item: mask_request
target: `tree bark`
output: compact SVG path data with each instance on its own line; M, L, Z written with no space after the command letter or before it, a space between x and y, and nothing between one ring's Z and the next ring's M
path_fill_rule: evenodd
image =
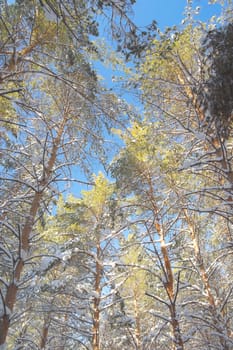
M95 292L98 297L96 296L94 297L94 301L93 322L93 327L92 334L93 332L92 341L92 349L95 350L100 350L100 334L99 336L100 328L100 311L99 307L100 303L100 296L101 290L100 286L102 273L102 267L100 263L101 253L100 241L97 244L97 252L96 256L97 256L96 262L95 279Z
M5 344L9 329L10 325L10 321L9 312L12 313L14 308L17 296L18 286L24 267L24 260L27 256L29 251L30 235L32 231L35 221L38 210L41 204L41 200L43 196L44 191L50 179L56 159L58 150L66 122L66 116L61 123L56 137L54 140L52 149L50 157L48 161L44 178L39 182L38 191L34 193L34 195L29 212L29 214L26 219L21 235L20 250L21 255L23 252L23 257L20 255L14 267L13 277L11 283L8 285L5 296L4 301L5 312L0 320L0 346Z
M157 222L155 224L156 229L158 234L160 238L161 250L163 258L165 277L166 278L166 282L164 282L164 286L169 297L169 303L170 301L169 309L171 321L172 332L174 340L173 341L173 349L176 350L184 350L184 343L182 338L181 333L179 322L178 318L177 320L176 306L174 288L174 279L172 267L167 247L165 243L163 229L157 218Z
M135 330L135 336L136 340L137 350L142 350L141 337L141 328L140 315L138 305L138 300L137 291L134 291L134 309L136 325Z
M189 226L191 237L193 244L194 251L195 257L202 281L207 295L207 299L210 306L214 308L216 307L215 300L214 295L213 295L206 270L201 252L197 235L194 223L192 221L186 209L184 211L185 219Z
M154 192L151 177L150 179L150 175L147 179L148 183L150 189L148 194L149 194L150 201L152 205L155 222L154 225L158 235L160 239L160 245L162 256L162 258L160 262L162 267L165 279L163 283L165 289L168 296L170 305L169 306L169 311L171 320L170 322L172 330L173 339L173 350L184 350L184 344L181 333L179 322L177 318L176 307L176 295L174 291L175 290L174 285L174 278L172 266L169 255L168 249L165 241L165 237L163 227L160 221L158 214L159 211L155 199Z
M219 314L218 310L217 305L214 294L213 295L212 290L204 262L201 252L194 222L192 220L188 214L187 210L185 208L184 212L185 218L189 226L192 241L193 241L194 252L197 264L207 297L206 298L211 310L214 325L217 329L219 333L219 339L221 344L225 350L229 350L230 349L226 341L225 334L220 333L226 333L222 329L223 319L221 322L221 315L224 319L224 313L223 309ZM231 333L227 330L229 335Z
M40 348L41 350L45 349L48 337L49 328L50 322L50 317L48 316L47 320L45 317L44 322L44 323L42 331L40 346Z

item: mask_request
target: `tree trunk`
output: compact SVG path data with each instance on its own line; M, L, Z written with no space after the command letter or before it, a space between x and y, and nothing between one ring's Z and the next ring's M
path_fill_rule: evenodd
M174 288L174 280L172 268L171 263L169 256L167 247L165 243L163 231L161 225L157 222L156 226L159 237L160 235L161 249L163 258L166 281L164 284L167 294L168 294L170 303L169 308L171 320L172 332L174 340L173 341L173 349L176 350L184 350L184 344L182 339L181 332L178 319L177 320L176 308Z
M207 297L206 298L211 310L214 325L217 329L219 333L219 339L221 344L225 350L229 350L229 346L227 344L225 337L225 330L222 329L223 319L221 322L221 315L224 319L224 312L223 310L219 313L217 309L217 305L209 280L201 252L197 235L195 225L188 214L187 210L185 208L184 212L185 218L189 226L192 241L193 241L194 252L197 264ZM229 335L231 330L227 330Z
M41 350L45 349L48 337L48 334L50 322L50 317L48 316L47 320L45 317L44 322L44 323L42 331L40 346L40 348Z
M142 350L141 337L141 328L140 315L138 305L138 300L137 291L134 291L134 309L136 325L135 330L135 336L136 340L137 350Z
M177 320L176 310L176 306L174 302L172 302L169 307L171 318L171 322L173 333L174 340L173 349L176 350L183 350L184 348L184 344L182 339L181 332L178 319Z
M210 306L214 308L215 308L215 299L213 294L212 293L211 288L208 277L205 267L203 259L201 253L198 239L194 223L192 221L186 209L184 211L185 219L189 226L191 237L193 244L194 251L195 257L202 281L207 295L207 299Z
M92 334L93 332L92 343L92 349L95 350L100 350L100 339L99 335L100 327L100 311L99 307L100 303L100 296L101 290L100 285L102 273L102 267L100 263L101 253L100 241L97 244L97 252L96 256L97 256L96 262L95 281L95 290L96 296L94 297L94 301L93 322L93 327Z
M165 240L163 228L158 215L159 210L156 204L151 178L149 177L147 180L150 188L149 195L153 210L154 217L155 221L154 225L158 235L160 239L160 243L162 258L160 261L163 271L165 279L163 283L170 302L169 309L170 316L171 320L170 322L172 330L173 338L173 350L184 350L184 343L182 338L181 333L179 322L177 318L176 309L176 296L177 296L174 292L174 279L172 267L168 251Z
M29 212L29 214L26 219L21 235L21 241L19 245L20 254L16 263L14 267L14 272L12 282L8 285L6 293L4 300L4 313L0 320L0 347L5 345L8 332L10 324L10 320L9 313L12 313L13 311L16 300L18 288L18 284L20 280L24 267L24 259L27 257L29 249L30 235L32 231L35 221L38 210L41 204L41 200L43 196L44 191L50 179L51 174L56 160L58 148L60 144L66 121L66 116L61 123L58 131L57 136L54 140L52 149L50 157L48 161L45 174L43 179L39 182L38 191L34 193L34 195Z

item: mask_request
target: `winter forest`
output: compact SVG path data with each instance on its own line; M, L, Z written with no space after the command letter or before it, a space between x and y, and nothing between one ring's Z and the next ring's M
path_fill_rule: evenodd
M233 0L211 0L208 7L218 6L221 12L204 21L197 15L203 1L188 0L181 23L161 30L156 19L143 28L136 25L133 10L136 0L0 0L0 286L0 350L233 350L233 86Z

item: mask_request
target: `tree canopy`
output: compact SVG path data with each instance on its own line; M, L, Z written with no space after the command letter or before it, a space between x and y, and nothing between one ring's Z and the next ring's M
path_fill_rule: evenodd
M194 2L188 1L184 23L161 31L155 20L145 28L139 28L133 18L133 6L136 0L18 0L0 2L0 298L0 350L67 350L71 349L90 350L192 350L230 350L233 346L233 296L232 273L233 238L233 171L232 167L233 113L233 22L231 1L211 1L221 6L222 14L205 22L196 19ZM103 70L98 67L110 64L116 71L115 84L108 85L101 76Z

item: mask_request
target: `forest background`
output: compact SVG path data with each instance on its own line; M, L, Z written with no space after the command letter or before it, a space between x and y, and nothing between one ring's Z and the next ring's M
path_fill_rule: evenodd
M232 122L233 118L233 1L187 1L180 24L165 26L156 17L156 1L149 6L151 23L143 27L134 12L141 3L134 0L0 0L0 7L0 250L0 350L38 349L139 350L192 350L229 350L233 348L233 286L232 282L233 218Z

